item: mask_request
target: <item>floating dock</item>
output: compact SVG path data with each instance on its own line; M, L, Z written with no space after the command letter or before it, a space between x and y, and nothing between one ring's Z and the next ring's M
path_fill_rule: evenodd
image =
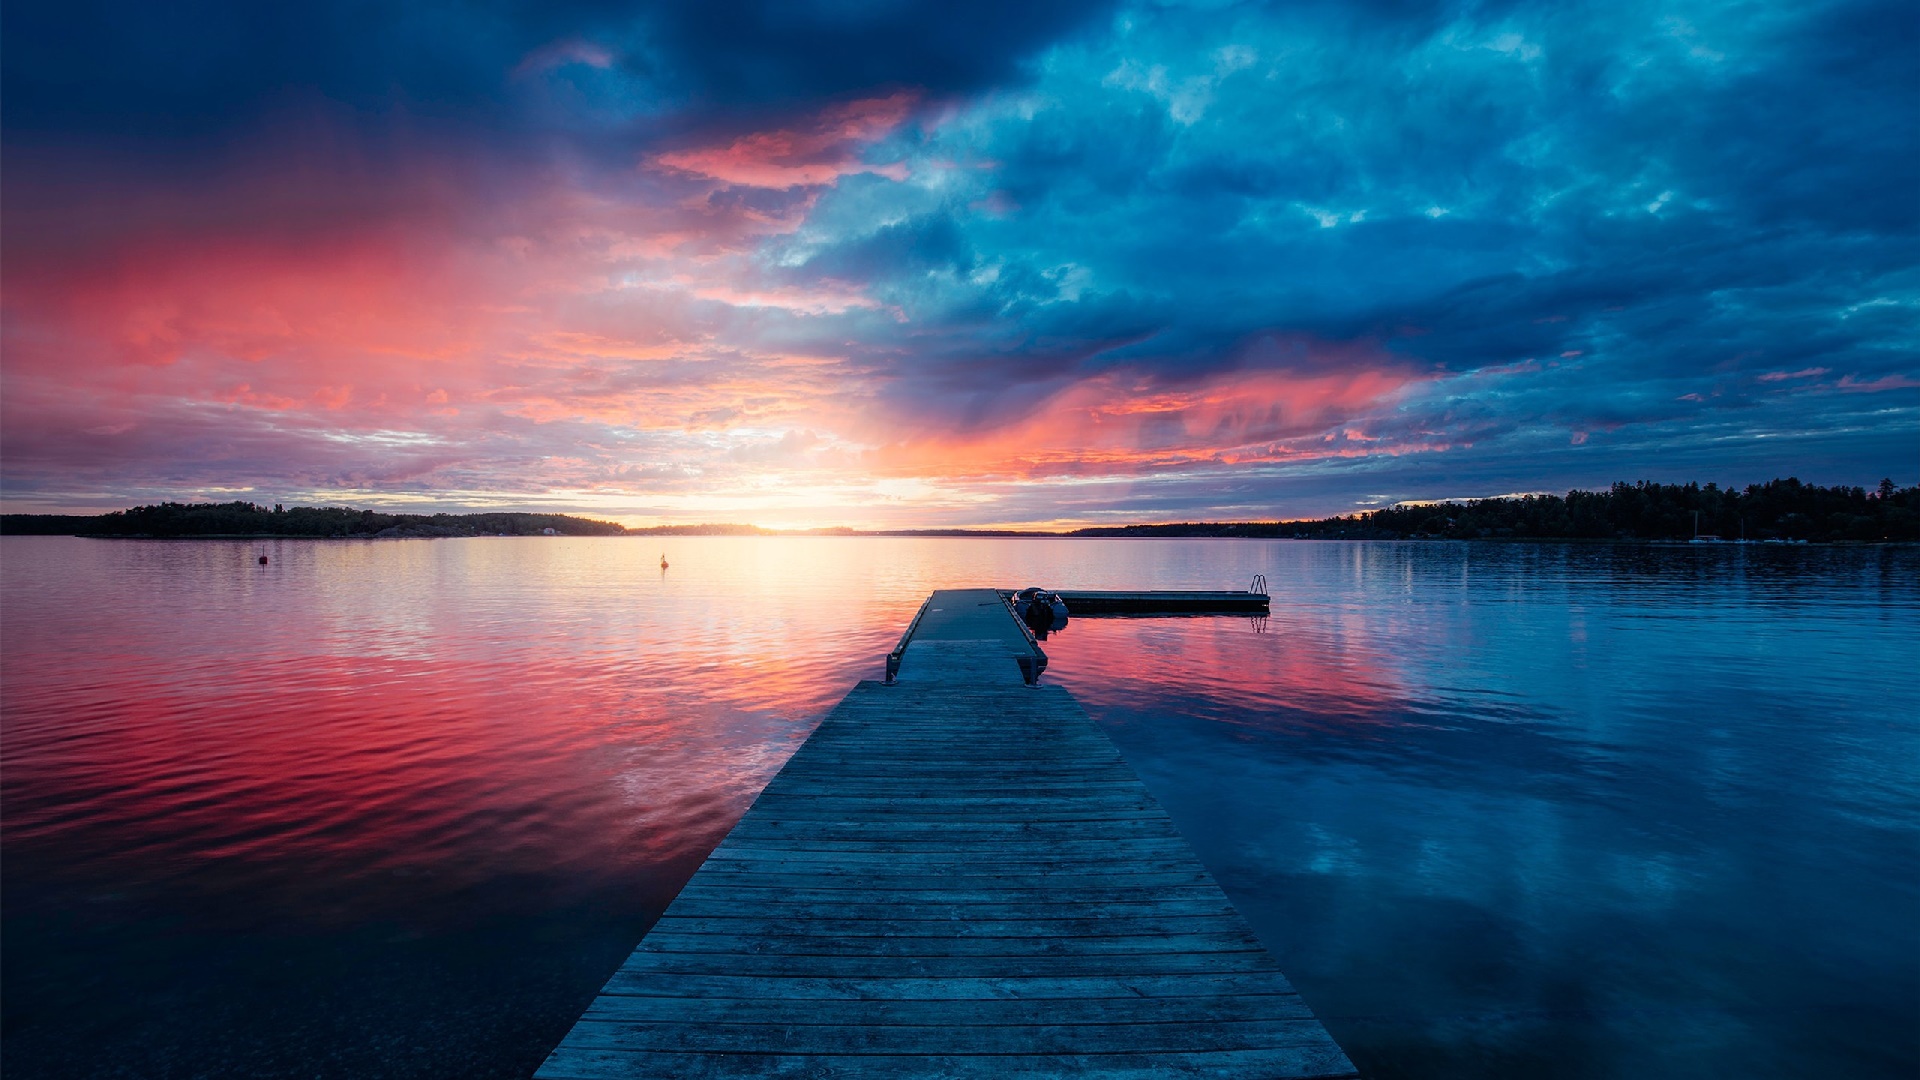
M624 1077L939 1077L963 1080L1057 1077L1354 1077L1356 1073L1120 754L1064 688L1032 686L1039 650L995 589L936 591L887 662L892 683L862 681L826 718L684 888L535 1075L552 1080Z
M1270 598L1265 592L1242 591L1083 591L1061 590L1057 592L1065 603L1070 617L1116 615L1207 614L1236 614L1265 615L1269 613Z

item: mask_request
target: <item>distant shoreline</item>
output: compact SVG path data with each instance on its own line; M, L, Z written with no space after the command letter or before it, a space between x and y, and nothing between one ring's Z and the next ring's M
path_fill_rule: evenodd
M1316 520L1248 522L1185 522L1089 527L1065 531L955 528L859 530L847 528L783 530L719 523L628 528L616 523L568 515L535 513L395 514L341 507L266 507L247 502L151 505L99 515L0 515L0 535L64 535L106 538L259 540L433 538L561 535L668 538L710 536L850 536L928 538L1160 538L1403 540L1477 540L1507 542L1639 543L1904 543L1920 541L1920 485L1901 488L1884 479L1875 488L1809 485L1790 477L1736 490L1712 484L1617 483L1605 491L1409 504Z
M1344 537L1224 535L1201 533L1099 535L1065 532L996 532L950 531L937 533L882 531L842 531L828 532L768 530L760 533L673 534L667 538L703 539L752 538L791 539L864 539L915 538L919 539L1110 540L1195 539L1229 542L1324 542L1397 544L1456 543L1482 545L1538 545L1688 548L1706 550L1763 547L1920 547L1920 540L1737 540L1697 541L1676 539L1556 537ZM167 536L68 532L19 532L0 530L0 536L56 536L113 541L222 542L296 541L301 542L352 542L418 540L563 538L568 533L547 537L541 534L406 535L203 534ZM634 532L596 537L617 540L660 538L664 535Z

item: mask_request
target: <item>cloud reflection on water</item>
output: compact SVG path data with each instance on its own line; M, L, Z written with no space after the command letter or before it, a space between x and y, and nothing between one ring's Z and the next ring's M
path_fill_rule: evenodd
M84 1074L105 1057L157 1076L185 1060L214 1073L269 1074L319 1061L339 1075L525 1075L822 713L879 662L926 593L941 587L1224 588L1267 574L1275 607L1261 634L1246 618L1077 619L1048 642L1051 670L1105 726L1353 1057L1378 1076L1807 1074L1839 1062L1859 1076L1894 1075L1920 989L1913 927L1920 735L1906 661L1920 649L1920 571L1912 551L1210 541L674 538L226 543L7 538L0 564L0 684L4 685L8 1075Z

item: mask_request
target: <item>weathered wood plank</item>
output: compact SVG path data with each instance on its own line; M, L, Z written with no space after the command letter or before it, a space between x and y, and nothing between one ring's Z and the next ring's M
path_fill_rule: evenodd
M997 890L1001 892L1053 892L1083 888L1163 888L1167 886L1216 886L1205 871L1137 871L1117 866L1109 872L1081 871L1070 867L1059 872L997 872L991 867L978 867L973 871L942 875L955 890ZM698 871L707 885L735 888L834 888L922 894L927 886L927 873L908 868L863 870L833 865L812 870L760 871L715 865Z
M923 843L920 851L902 851L897 859L865 858L887 854L871 845L841 849L845 858L810 859L808 849L779 850L742 848L710 856L700 871L715 874L766 873L790 876L796 874L858 874L863 876L890 877L925 873L924 864L952 863L954 876L1004 877L1048 864L1063 870L1078 865L1077 873L1089 877L1130 876L1142 873L1205 873L1161 848L1116 841L1116 846L1133 848L1118 859L1103 860L1088 845L1063 846L1057 842L1005 843L961 845L945 856ZM831 853L831 848L812 849L814 855ZM1170 865L1147 865L1170 861Z
M851 835L808 836L802 831L769 831L765 834L731 840L711 854L710 859L759 859L792 856L797 865L807 862L806 853L822 853L859 863L861 855L940 855L972 861L1004 855L1008 857L1071 859L1078 857L1109 866L1129 860L1172 856L1191 867L1191 857L1178 839L1143 830L1100 829L1063 836L1049 835L1037 829L1027 834L996 835L958 823L946 828L913 825L896 831L874 830Z
M604 995L591 1005L582 1018L606 1022L645 1023L684 1021L741 1024L876 1026L922 1026L938 1024L985 1026L1144 1023L1311 1019L1311 1013L1297 995L1272 995L1033 999L1023 998L824 1000L770 996L735 998L674 998L666 1000Z
M1036 976L1005 978L930 978L899 975L838 978L811 976L768 976L737 973L680 976L669 982L622 969L609 980L604 993L624 996L663 997L689 1001L757 997L799 1001L865 1000L965 1000L988 999L1049 1000L1129 1000L1142 998L1288 996L1295 992L1273 972L1160 975L1144 973L1124 976Z
M988 876L1002 879L1010 875L1089 873L1111 870L1113 864L1085 846L1066 851L1053 844L1009 845L974 847L956 851L918 850L889 853L866 844L860 849L825 850L815 849L736 850L711 856L704 866L717 872L838 870L855 873L936 874L946 877ZM1129 873L1166 873L1187 871L1191 866L1175 852L1141 846L1133 848L1125 862Z
M1258 951L1261 947L1252 934L1242 928L1171 934L1088 936L1037 934L998 936L945 934L917 936L903 934L853 936L781 934L690 933L657 926L646 935L636 951L647 954L749 954L760 956L911 957L949 958L974 957L1057 957L1130 954L1135 955L1189 956Z
M1185 954L1138 953L1061 956L782 956L741 952L732 954L635 952L624 967L634 973L705 975L734 973L760 975L807 975L837 978L853 978L886 975L983 979L1041 976L1112 976L1273 972L1278 967L1263 950Z
M903 818L861 822L836 822L766 816L738 826L725 842L770 842L788 839L814 841L857 842L880 836L895 842L930 838L942 841L988 843L1014 841L1089 842L1128 842L1176 840L1181 839L1168 818L1048 822L966 821L923 821Z
M1067 783L1032 781L1023 783L1013 779L996 780L990 783L977 779L963 784L945 784L934 789L950 795L960 794L1002 798L1018 796L1070 799L1083 792L1097 796L1109 793L1138 791L1138 780ZM863 796L909 797L930 790L927 786L906 780L882 776L850 777L839 785L817 781L797 782L782 789L782 794L844 793Z
M810 861L805 857L809 852L860 863L862 855L942 856L955 860L975 861L1002 856L1035 860L1086 860L1110 867L1132 860L1173 857L1189 868L1194 864L1177 837L1157 835L1131 835L1121 830L1099 830L1111 835L1050 836L1043 834L998 836L970 830L962 823L947 829L910 828L894 833L876 831L852 837L843 836L769 835L730 840L711 854L710 859L744 859L791 858L798 865ZM942 835L951 835L951 842L941 843Z
M913 789L907 776L849 776L845 785L801 780L782 781L778 787L769 786L763 793L770 810L804 810L829 805L863 806L873 813L951 813L960 808L970 812L990 812L997 809L1031 809L1035 814L1060 813L1160 812L1162 808L1130 780L1039 784L1034 783L1005 792L982 790L982 777L975 776L964 790ZM1063 804L1061 795L1073 797Z
M1064 689L1024 686L1009 658L1026 638L990 589L935 594L903 656L902 686L861 682L819 726L672 903L539 1072L540 1077L1056 1077L1352 1077L1352 1069L1124 760Z
M1220 1020L1075 1024L972 1025L951 1023L922 1025L808 1025L700 1023L661 1024L642 1021L606 1021L583 1019L568 1040L577 1046L649 1051L832 1054L858 1053L947 1055L998 1054L1166 1053L1325 1046L1330 1042L1319 1023L1311 1019Z
M689 1080L741 1080L746 1077L773 1080L818 1080L823 1077L866 1080L1055 1080L1062 1077L1100 1077L1104 1080L1179 1080L1230 1077L1295 1078L1339 1078L1356 1076L1337 1047L1300 1047L1203 1053L1052 1055L809 1055L738 1053L691 1054L641 1053L595 1048L575 1048L564 1042L537 1075L554 1080L612 1080L635 1077L674 1077Z
M1198 914L1168 914L1158 909L1145 916L1075 917L1070 913L1053 918L1008 919L903 917L890 913L874 917L845 917L829 907L784 911L778 916L668 914L656 922L649 935L661 933L722 935L727 937L814 936L837 938L891 937L969 937L973 938L1126 937L1145 935L1171 936L1197 932L1239 931L1243 924L1232 912L1220 911Z
M1211 899L1222 895L1212 880L1196 880L1172 884L1152 881L1130 884L1077 884L1064 880L995 882L972 882L965 888L927 884L924 877L883 886L851 879L827 883L811 876L802 884L776 884L757 881L757 875L742 875L724 883L713 882L710 875L698 875L680 894L713 899L739 898L740 902L786 902L822 904L869 902L891 904L940 903L1044 903L1056 906L1085 904L1156 903L1164 899Z
M780 793L765 798L764 811L786 820L832 822L849 820L849 815L859 815L859 820L888 821L927 821L972 820L1018 822L1142 820L1160 818L1164 812L1156 805L1142 805L1125 799L1090 796L1084 805L1062 806L1043 799L985 796L969 799L914 800L894 793L867 797L848 795L799 795Z
M892 919L974 923L1001 921L1037 922L1103 922L1149 918L1180 918L1223 915L1238 917L1224 897L1201 890L1185 900L1157 894L1132 900L1063 904L1049 897L1022 902L1012 900L955 902L943 894L933 899L893 899L870 903L833 894L836 899L814 901L763 892L747 897L730 890L691 896L685 890L669 907L664 917L762 919L776 916L811 920L840 920L870 923Z

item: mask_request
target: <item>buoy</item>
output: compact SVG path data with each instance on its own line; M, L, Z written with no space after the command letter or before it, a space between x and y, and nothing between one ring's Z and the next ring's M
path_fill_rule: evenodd
M668 568L669 564L664 552L661 557L660 564L661 569L664 570Z
M269 562L268 556L262 553L258 558L258 565L267 565Z

